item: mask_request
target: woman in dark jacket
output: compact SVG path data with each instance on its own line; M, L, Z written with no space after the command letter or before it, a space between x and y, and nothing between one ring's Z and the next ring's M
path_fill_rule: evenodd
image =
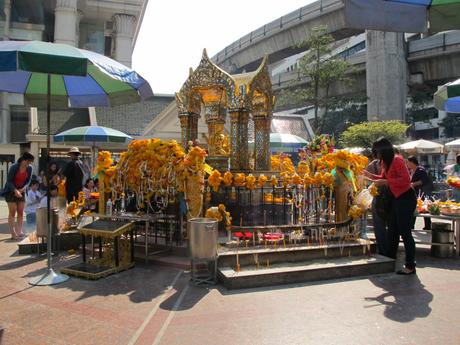
M374 142L372 149L377 153L377 157L381 162L382 173L379 175L372 174L366 171L364 173L367 177L375 183L377 187L382 186L388 186L389 190L388 194L391 199L391 215L388 236L388 246L387 254L389 257L396 258L400 235L404 243L406 258L405 268L396 273L406 275L416 274L415 263L415 242L412 236L412 227L414 214L416 206L416 198L415 193L411 185L411 178L404 160L400 155L395 155L392 143L383 137Z
M26 188L30 182L32 177L32 164L35 157L31 154L26 152L18 159L17 163L13 164L10 168L7 176L7 180L2 195L4 196L8 206L9 211L8 222L12 238L15 239L20 239L24 237L22 229L23 221L23 216L25 204L25 198ZM15 220L17 214L17 220Z

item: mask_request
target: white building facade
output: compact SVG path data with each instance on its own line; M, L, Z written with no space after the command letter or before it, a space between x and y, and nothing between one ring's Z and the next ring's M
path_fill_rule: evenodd
M148 0L0 0L0 36L4 40L35 40L62 43L93 51L110 57L131 68L132 54ZM6 162L16 159L24 151L29 151L37 157L45 144L45 138L43 134L41 116L42 110L35 108L24 108L23 96L2 93L0 99L1 103L0 114L0 181L6 170ZM90 108L84 112L82 121L80 116L73 116L72 111L67 110L68 119L79 118L75 125L96 125L97 121L94 110ZM56 130L61 128L57 125Z

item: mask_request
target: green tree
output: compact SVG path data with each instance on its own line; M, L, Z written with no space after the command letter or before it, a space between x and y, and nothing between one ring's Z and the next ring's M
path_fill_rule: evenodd
M336 138L339 138L342 133L349 127L367 120L367 110L366 95L362 96L358 96L351 98L340 98L333 104L328 112L324 114L321 120L321 129L322 133L327 133L332 135Z
M350 83L353 81L345 75L351 68L348 62L336 56L331 56L332 50L330 44L334 42L334 38L328 34L325 26L321 26L312 29L310 35L299 46L308 49L303 57L299 60L299 79L305 78L309 81L306 87L292 87L280 93L279 101L282 105L288 103L296 105L302 105L312 104L314 107L314 128L317 133L321 132L322 126L319 121L319 109L324 108L326 116L331 107L336 103L336 99L330 96L332 84L339 81Z
M402 143L406 138L405 133L409 126L407 124L396 121L381 121L377 122L365 122L351 126L341 135L340 142L344 147L359 147L370 148L375 140L381 137L385 137L394 144Z
M455 137L459 137L460 135L460 114L450 113L448 113L446 117L442 119L441 123L440 121L440 126L444 127L444 137L450 138Z

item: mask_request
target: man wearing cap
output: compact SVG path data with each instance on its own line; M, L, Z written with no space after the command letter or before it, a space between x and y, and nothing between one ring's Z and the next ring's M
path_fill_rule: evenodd
M63 173L66 178L66 183L65 181L66 188L66 192L67 202L71 202L78 199L78 194L82 189L82 185L84 177L84 173L85 169L83 163L80 159L81 152L79 151L78 147L72 147L68 153L71 159L71 160L67 165Z

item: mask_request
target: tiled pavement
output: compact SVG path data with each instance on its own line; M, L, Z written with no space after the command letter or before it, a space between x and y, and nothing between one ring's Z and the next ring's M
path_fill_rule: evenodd
M253 290L228 291L220 287L208 289L195 287L189 284L187 273L175 268L138 264L134 269L96 281L89 281L73 278L63 284L51 287L30 287L28 279L42 272L45 265L45 257L16 256L16 244L8 240L6 227L0 224L0 344L99 344L194 344L198 345L217 344L402 344L460 344L460 328L458 324L460 317L460 259L432 259L423 251L418 251L419 263L417 276L402 277L391 274L361 279L352 279L311 284L300 284ZM58 265L65 265L79 257L66 256L56 259Z

